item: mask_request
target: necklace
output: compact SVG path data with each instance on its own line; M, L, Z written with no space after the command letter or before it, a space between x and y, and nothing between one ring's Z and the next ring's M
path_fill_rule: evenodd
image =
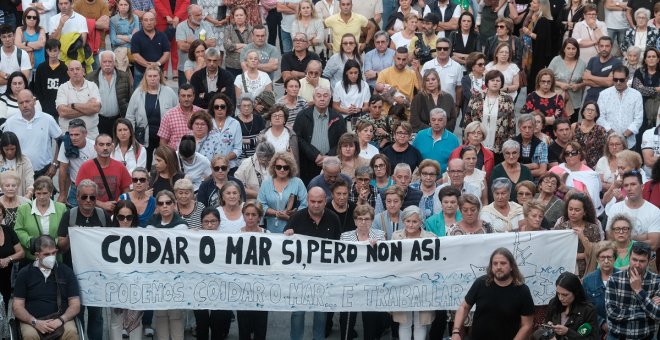
M494 111L494 107L498 100L498 98L493 99L495 100L490 101L488 96L486 96L485 101L487 111L483 113L487 121L487 125L490 126ZM495 112L496 116L497 112Z
M247 133L248 134L244 134L244 136L251 136L252 134L252 130L254 126L254 119L250 122L249 123L249 130L248 128L248 124L239 119L239 121L241 124L241 125Z

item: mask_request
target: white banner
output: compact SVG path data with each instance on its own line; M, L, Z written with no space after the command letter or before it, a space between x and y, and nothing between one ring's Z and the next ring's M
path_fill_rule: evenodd
M395 311L457 309L475 278L485 274L490 255L497 247L506 247L512 251L531 291L536 304L546 304L554 294L555 280L561 272L575 269L577 237L573 231L555 231L508 233L380 242L376 244L342 242L302 236L289 237L279 234L228 234L204 231L102 228L70 228L70 235L74 269L80 284L82 301L85 305L149 310L172 309L212 309L290 311Z

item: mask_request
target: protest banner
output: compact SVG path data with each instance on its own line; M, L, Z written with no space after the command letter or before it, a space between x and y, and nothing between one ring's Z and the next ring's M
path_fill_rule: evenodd
M492 234L379 242L375 244L344 242L301 236L255 233L230 234L208 231L184 230L104 228L70 228L70 235L74 269L80 284L83 305L150 310L173 309L212 309L290 311L396 311L457 309L475 278L485 274L491 253L499 246L512 250L537 305L546 304L554 295L556 279L561 272L575 270L577 237L573 230Z

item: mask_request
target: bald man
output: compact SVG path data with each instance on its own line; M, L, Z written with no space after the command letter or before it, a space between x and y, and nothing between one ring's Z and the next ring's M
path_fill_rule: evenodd
M150 11L144 13L142 17L142 29L131 36L131 50L135 63L134 81L133 83L135 87L138 87L145 71L146 67L153 64L160 67L169 62L171 46L165 33L156 30L156 15Z
M176 33L175 37L178 50L178 76L179 86L187 82L184 72L184 64L186 60L191 43L195 40L200 39L206 42L207 47L216 47L216 40L215 31L208 21L203 20L203 14L201 6L194 4L189 6L187 11L188 19L179 23L176 28Z
M59 116L59 123L62 130L67 131L70 119L80 118L85 122L90 140L95 138L99 135L98 125L99 121L98 114L101 108L100 93L98 86L94 83L85 79L83 66L78 60L71 61L67 72L69 76L70 80L59 87L55 103Z

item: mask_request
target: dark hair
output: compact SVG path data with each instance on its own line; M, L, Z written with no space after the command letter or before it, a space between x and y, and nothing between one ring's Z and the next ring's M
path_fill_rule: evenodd
M646 255L649 260L650 260L652 251L649 245L643 242L634 242L632 246L631 253L633 253L637 255Z
M384 101L384 99L381 95L377 94L372 94L370 98L368 103L371 105L379 101Z
M457 198L458 200L461 196L461 191L451 186L446 186L439 190L438 195L438 199L439 199L441 203L444 197L448 197L453 196Z
M586 3L583 7L584 8L583 13L585 13L595 11L597 12L598 10L597 6L594 4L590 3Z
M631 170L633 171L628 171L623 173L622 176L622 181L629 177L633 177L637 178L639 184L643 184L643 180L642 178L641 171L639 170ZM654 166L655 168L655 163Z
M0 35L3 34L10 34L8 33L14 34L14 30L10 25L4 24L2 25L0 25Z
M656 57L660 58L660 51L659 51L654 47L649 47L644 51L644 55L642 61L642 67L645 71L647 70L647 66L645 61L647 56L649 52L654 52L656 55Z
M178 152L179 150L179 157L188 158L194 156L196 148L196 146L195 137L191 135L184 135L181 139L179 145Z
M284 119L285 123L288 121L289 115L289 108L282 104L274 104L268 111L264 118L269 121L272 119L272 114L273 114L277 112L282 111L284 115Z
M333 192L334 192L334 190L341 187L345 187L350 190L348 182L341 177L341 176L337 178L337 179L330 187L330 191Z
M404 46L401 46L396 49L396 53L403 54L407 54L409 53L408 48Z
M348 59L344 65L344 68L342 76L342 85L347 94L349 92L350 82L347 73L351 68L357 68L358 72L358 77L356 81L357 89L358 87L358 92L362 92L362 76L361 67L359 63L352 59Z
M35 27L36 33L39 33L40 25L40 15L37 9L33 7L29 7L26 9L24 9L23 18L22 16L23 22L22 30L24 34L27 29L27 17L30 12L34 12L36 15L36 20Z
M4 151L4 147L14 145L16 148L15 156L17 160L22 161L22 154L19 140L14 132L9 131L5 131L0 137L0 153L6 161L6 156Z
M602 35L598 40L597 42L599 45L601 41L609 41L611 45L613 42L612 38L606 35ZM586 14L586 10L585 8L585 12ZM586 9L586 6L585 7Z
M256 30L266 30L266 34L267 32L268 34L267 29L263 24L257 24L253 26L253 31ZM246 15L247 17L247 13L246 11Z
M56 244L54 238L49 235L42 235L37 237L34 241L30 242L30 246L29 249L32 254L36 255L36 253L41 252L42 249L47 248L56 248Z
M511 273L511 277L513 280L513 284L517 286L524 284L524 277L520 271L513 255L507 248L501 247L498 248L491 254L487 268L486 281L487 286L491 284L494 280L495 276L493 271L492 264L494 256L501 255L505 257L508 261L512 271Z
M580 49L578 41L574 38L570 37L564 41L560 50L559 53L562 59L565 59L565 49L569 43L570 44L572 45L577 49L576 53L576 57L575 55L576 60L579 59L580 55Z
M300 80L297 78L293 76L291 76L286 79L285 78L283 85L286 93L286 89L287 87L289 82L297 82L300 88L301 85Z
M196 39L190 45L188 53L188 59L191 61L196 62L195 51L200 45L204 46L205 51L207 49L207 45L204 40Z
M594 206L592 200L588 196L581 192L576 192L570 195L570 197L565 202L563 215L564 221L569 221L568 213L568 209L570 201L575 200L581 202L583 206L584 213L583 220L590 223L595 224L597 223L596 214Z
M135 205L132 201L128 200L119 200L115 206L113 213L113 221L115 226L119 226L117 216L122 208L126 208L130 209L132 214L133 218L131 225L131 227L135 227L139 226L139 215L137 209Z
M587 303L586 297L580 280L578 276L570 272L567 271L560 274L555 283L558 286L569 291L575 297L569 308L572 312L576 306ZM563 306L557 295L549 301L547 316L559 314L567 308Z
M591 104L594 105L596 113L596 115L595 122L600 116L600 110L598 105L596 101L591 100L584 103L583 104L580 113L582 118L584 119L584 111L587 106L587 105Z
M568 119L561 117L563 118L559 118L555 119L555 120L553 124L553 130L556 131L557 131L559 125L562 124L568 124L570 128L570 122Z
M234 105L232 101L226 94L222 93L217 93L217 94L213 96L209 102L208 111L211 115L211 116L215 118L215 111L213 107L216 100L221 99L225 102L227 108L226 112L228 117L233 116L234 110Z
M385 168L387 176L391 176L392 172L391 163L387 156L381 153L379 153L374 156L370 161L370 162L369 166L374 170L374 174L375 174L375 170L374 165L375 167L375 161L379 159L383 161L385 164Z
M469 30L470 30L470 33L474 33L475 31L476 21L473 14L468 11L465 11L459 16L458 21L459 29L457 30L459 34L460 32L460 24L462 20L463 16L468 16L471 18L472 22L472 24Z
M482 59L486 60L486 56L483 53L479 52L471 52L467 57L466 59L465 66L468 73L472 71L472 69L476 64L478 60Z
M203 220L204 217L210 214L214 216L219 220L221 220L219 212L217 208L210 206L204 208L200 216L200 221Z
M498 70L494 69L489 71L485 74L484 79L486 86L490 80L497 78L500 78L502 85L504 84L504 75Z
M59 49L61 49L61 43L59 40L50 38L46 41L45 48L47 50L52 50L56 48Z
M624 73L625 77L628 78L630 72L628 68L622 64L617 64L619 65L614 66L612 70L612 74L616 73L614 72L620 73Z
M405 106L401 104L394 104L389 108L388 112L388 116L392 117L396 117L398 120L403 121L407 120L406 110L406 106Z
M23 79L25 88L29 90L28 81L27 77L20 71L16 71L14 72L13 72L8 76L7 81L5 95L10 97L14 97L14 99L17 95L18 94L14 95L12 93L11 86L11 82L12 82L14 78L19 77Z
M471 151L475 152L478 156L478 153L477 148L471 145L463 145L460 150L459 155L460 158L462 159L463 156L466 152Z
M140 153L141 146L135 137L133 125L131 121L125 118L118 118L115 122L113 126L113 141L116 147L118 147L120 142L119 142L116 131L119 124L126 125L128 129L130 134L130 138L129 145L133 147L133 151L137 160L139 151Z

